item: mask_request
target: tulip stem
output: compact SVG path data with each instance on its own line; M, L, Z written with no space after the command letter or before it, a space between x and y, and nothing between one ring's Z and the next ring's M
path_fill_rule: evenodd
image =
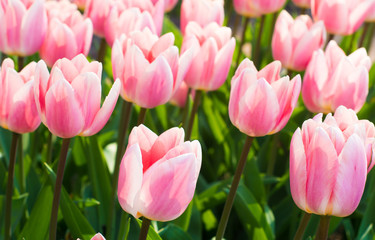
M148 108L141 108L139 113L138 118L137 125L143 124L145 120L147 109Z
M254 53L253 57L253 61L256 67L259 67L260 61L261 63L260 55L260 51L262 38L264 26L265 19L265 15L262 15L260 19L260 28L258 34L258 36L256 42L255 48L253 52Z
M56 239L57 222L59 205L61 190L62 188L63 178L65 166L68 150L69 148L70 138L65 138L67 139L63 139L62 145L60 153L60 157L58 165L56 180L54 192L54 195L52 209L50 225L50 229L49 238L51 240Z
M105 38L101 38L100 43L100 44L98 52L98 61L102 63L104 62L104 58L106 53L107 44Z
M139 240L146 240L147 238L148 232L151 222L151 220L144 217L143 218L142 225L139 237Z
M305 15L306 13L306 11L307 9L303 7L301 8L300 9L300 15Z
M375 28L375 23L371 23L370 28L369 40L368 41L366 45L366 47L367 53L369 51L371 46L374 34Z
M19 72L23 69L24 65L24 57L19 56L18 59L18 72Z
M119 133L117 141L117 146L116 157L113 176L112 181L112 192L107 223L107 239L112 239L112 233L113 219L115 204L115 197L117 189L119 170L120 163L125 149L125 140L130 120L131 113L132 107L132 103L127 101L123 101L121 112L121 117L120 122Z
M197 90L195 93L194 101L192 110L190 116L187 130L186 131L186 136L185 138L186 140L190 140L194 123L195 116L198 110L202 93L202 90Z
M182 121L182 126L185 130L186 129L186 125L189 111L190 102L190 98L191 88L189 88L188 91L183 112Z
M346 53L348 56L352 51L352 47L354 43L355 37L356 34L354 32L350 37L350 39L348 47Z
M326 240L328 237L329 224L330 220L330 216L320 216L320 220L315 240Z
M52 154L53 150L52 152L53 146L53 136L51 132L48 132L47 145L47 157L46 162L47 164L51 164L52 162Z
M245 40L246 36L246 30L249 22L249 18L245 17L244 16L244 21L242 34L239 47L238 53L236 61L236 65L235 69L237 68L239 64L242 51L242 47L246 39Z
M233 33L232 31L233 36L237 36L236 35L238 29L238 26L240 22L241 18L241 16L237 14L235 14L235 18L233 28Z
M254 138L247 136L241 155L232 183L226 202L223 211L218 228L216 236L216 240L220 240L223 238L231 210L236 194L237 189L239 185L240 179L246 164L248 154Z
M365 22L362 34L358 43L358 48L359 48L363 47L364 41L368 32L369 28L369 25L371 25L367 22Z
M19 140L20 134L16 133L13 132L10 152L10 156L8 170L8 178L6 192L5 223L5 240L7 240L11 239L11 215L12 201L13 189L14 171L16 159L17 145Z
M311 214L305 212L303 215L299 225L296 233L294 237L294 240L302 240L303 238L303 236L309 221L311 217Z
M20 191L22 193L26 192L25 191L24 171L23 156L23 150L22 135L19 136L18 149L17 147L18 153L19 173Z

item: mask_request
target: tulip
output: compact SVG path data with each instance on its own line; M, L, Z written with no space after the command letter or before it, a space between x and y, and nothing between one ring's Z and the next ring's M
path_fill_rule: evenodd
M299 74L290 81L288 76L280 78L279 75L281 68L281 64L278 60L271 63L258 72L251 60L245 59L238 68L231 82L231 88L229 104L229 114L231 122L242 132L252 137L263 136L275 133L281 130L287 123L297 102L301 87L301 80Z
M189 22L195 22L203 28L209 24L215 22L222 27L224 19L224 4L223 0L183 0L181 6L180 25L181 31L184 35L185 29Z
M248 17L258 17L262 15L272 13L277 11L281 9L284 4L285 4L286 0L234 0L233 3L236 12L240 15L242 15Z
M303 8L307 9L311 7L311 0L292 0L293 3L297 6L301 8Z
M169 102L172 104L181 108L184 107L188 98L189 87L188 87L184 81L183 81L178 89L171 98Z
M365 103L368 92L369 76L369 70L371 66L371 61L364 48L358 49L347 57L343 50L337 45L335 41L330 41L325 51L319 50L315 52L305 72L302 90L302 96L305 104L309 111L314 112L321 112L326 113L333 112L341 105L352 109L357 113Z
M59 8L70 8L63 5L70 4L63 1L57 2L49 1L51 2L46 3L49 17L49 22L46 36L40 50L40 57L51 67L59 58L66 58L71 59L82 52L86 56L89 51L91 44L93 33L93 28L91 20L83 17L78 10L63 11ZM60 14L55 13L56 9L59 9ZM71 6L76 7L73 3Z
M27 56L36 53L39 49L44 39L47 27L47 19L46 14L42 0L35 0L34 3L26 5L21 0L0 0L0 21L2 26L0 29L0 51L10 55Z
M313 24L311 18L307 15L300 15L294 20L287 11L283 10L280 14L276 22L272 40L272 51L274 59L281 61L282 65L286 68L297 71L305 70L315 50L322 48L325 42L326 34L324 25L321 21Z
M86 5L89 0L71 0L72 3L76 4L79 9L84 10L86 6Z
M102 129L108 120L114 108L121 89L121 83L117 79L100 109L101 97L101 82L102 64L96 61L89 63L85 56L81 54L75 57L71 60L64 58L57 61L53 66L49 75L47 67L43 60L39 61L36 67L34 92L37 109L42 121L49 129L53 134L62 138L70 138L77 135L86 136L90 136L95 134Z
M180 216L184 211L193 197L202 159L201 146L197 140L184 142L184 130L181 128L173 128L166 131L158 136L142 124L132 130L129 136L129 142L123 158L121 162L118 183L118 199L121 206L125 211L131 214L136 218L143 216L151 220L164 221L170 221Z
M106 25L106 20L110 12L110 10L112 6L115 2L114 0L87 0L85 6L84 16L88 18L92 21L94 32L97 36L102 37L106 36L105 35L105 31L106 27L110 27L110 25ZM117 1L117 3L121 4L122 3Z
M119 40L115 41L112 51L112 60L113 74L115 78L119 78L122 82L122 86L121 95L126 101L135 103L143 108L152 108L167 103L179 87L191 62L191 51L186 51L179 58L178 48L173 46L174 40L174 34L168 33L159 38L147 28L142 31L135 31L129 34L129 36L122 35Z
M371 5L365 20L367 22L375 22L375 1L373 1L372 5ZM363 0L361 1L365 1L367 0Z
M92 237L91 240L105 240L104 236L100 233L98 233Z
M34 82L34 74L36 63L32 62L25 67L18 73L14 69L14 62L9 58L4 60L0 69L0 102L3 104L0 104L0 126L13 132L19 133L21 134L34 131L39 125L41 121L39 117L34 98L33 90Z
M321 20L323 21L328 32L332 34L345 35L349 35L354 33L360 26L364 21L369 11L372 4L373 0L366 0L362 1L354 0L349 0L345 1L339 0L311 0L311 12L313 17L315 21Z
M290 150L290 187L293 199L297 206L306 212L321 215L331 215L341 217L347 216L354 212L358 205L364 190L367 172L366 153L364 143L360 136L365 134L365 128L359 124L351 135L346 136L339 127L337 122L339 118L336 113L334 118L330 112L322 123L322 114L319 114L312 119L305 121L302 126L302 131L299 127L293 135Z
M165 0L165 4L164 2L165 6L164 11L166 12L170 12L176 5L178 1L179 0Z
M190 22L186 28L186 31L183 43L181 48L183 53L187 49L193 49L193 60L184 80L189 87L196 89L210 91L218 89L223 84L227 77L232 60L233 53L235 48L235 39L231 35L231 29L227 27L221 27L215 22L211 23L204 28L201 28L196 22Z

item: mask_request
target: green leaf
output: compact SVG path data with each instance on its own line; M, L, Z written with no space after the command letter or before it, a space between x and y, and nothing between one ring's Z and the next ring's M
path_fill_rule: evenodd
M163 25L163 29L162 34L169 33L167 32L171 32L173 33L175 37L175 41L174 43L177 47L181 48L183 37L180 30L179 29L169 18L166 14L164 17Z
M179 227L173 224L168 224L167 227L163 228L160 232L160 238L161 236L163 240L177 240L175 239L182 240L192 240L190 236Z
M151 224L148 231L147 240L162 240L162 239L159 235L155 230L152 225L153 224ZM138 219L136 219L137 222L140 228L141 228L142 224L142 220Z

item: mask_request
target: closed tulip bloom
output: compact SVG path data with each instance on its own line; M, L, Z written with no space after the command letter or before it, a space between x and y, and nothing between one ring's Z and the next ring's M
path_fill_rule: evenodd
M98 233L92 237L91 240L105 240L104 236L100 233Z
M89 51L91 44L93 33L93 26L91 20L83 17L81 13L77 10L66 12L60 10L59 7L63 8L67 3L63 1L59 2L52 1L47 4L49 11L49 21L47 33L40 50L40 56L50 68L58 59L63 58L71 59L80 53L87 55ZM56 9L59 9L60 14L55 14ZM70 5L74 6L76 5L72 4Z
M285 0L234 0L233 3L236 12L241 15L248 17L258 17L262 15L272 13L277 11L281 9L285 3L287 1Z
M290 187L293 199L297 206L306 212L321 215L331 215L341 217L347 216L354 212L358 205L364 190L367 172L367 166L365 145L361 136L365 135L365 128L359 124L351 135L346 136L339 127L337 121L337 116L333 117L330 112L322 123L322 114L319 114L312 119L305 121L302 126L302 131L299 127L293 135L290 148Z
M299 71L305 70L311 58L314 51L321 48L325 44L326 33L324 25L321 21L313 24L311 18L307 15L300 15L294 20L287 11L283 10L278 17L272 39L272 51L274 59L280 61L284 67L292 70Z
M195 22L203 28L209 24L215 22L222 27L224 19L224 4L223 0L183 0L181 6L180 25L181 31L184 35L185 29L189 22Z
M105 35L105 28L111 26L106 26L106 20L110 12L110 10L112 6L115 2L114 0L87 0L86 3L85 7L84 16L88 18L92 21L94 32L97 36L102 37L106 36Z
M360 26L364 21L370 9L373 0L357 1L359 0L348 0L344 1L340 0L311 0L311 9L312 15L315 21L321 20L323 21L328 32L332 34L345 35L349 35L355 32Z
M101 63L94 61L89 63L85 56L81 54L75 57L71 60L64 58L57 61L51 69L51 74L49 74L47 67L43 60L39 61L36 68L34 92L38 111L42 121L49 129L51 133L62 138L70 138L77 135L84 136L90 136L95 134L102 129L108 120L114 108L121 89L121 84L119 80L116 80L104 102L100 108L101 98L101 79L102 67Z
M278 60L271 63L258 72L253 63L249 60L245 58L239 66L231 82L231 88L229 104L229 116L232 123L242 132L253 137L257 137L275 133L281 130L287 123L296 105L301 87L301 80L299 74L290 81L288 76L280 77L281 64Z
M293 3L297 6L301 8L305 8L307 9L311 7L311 0L292 0Z
M193 60L187 73L185 79L186 84L191 88L196 89L210 91L218 89L225 81L229 71L235 46L235 39L231 35L231 29L227 27L220 27L217 23L213 22L203 28L195 22L190 22L187 27L181 50L183 53L187 49L193 49Z
M25 5L21 0L0 0L0 21L1 25L0 32L0 51L10 55L27 56L36 53L39 49L45 36L47 27L47 19L45 9L42 0L36 0L33 4Z
M202 161L201 145L197 140L184 142L184 130L181 128L171 128L158 136L142 124L132 130L129 136L129 142L125 153L121 162L118 183L118 199L122 208L136 218L143 216L151 220L164 221L170 221L177 218L183 213L193 197Z
M122 82L122 86L121 96L127 101L132 102L144 108L152 108L167 103L179 87L191 62L191 51L186 51L180 57L178 49L174 44L174 34L168 33L159 38L147 28L142 31L134 31L127 36L123 35L114 43L112 51L112 60L113 74L115 78L119 78Z
M9 57L3 61L0 71L0 126L11 131L22 134L22 133L33 132L38 127L41 122L37 110L33 92L34 80L34 74L36 63L32 62L22 69L19 73L15 71L13 62Z
M337 45L335 41L330 41L325 51L319 50L315 52L305 72L302 90L302 94L303 100L307 108L312 112L321 112L326 113L333 112L341 105L353 109L356 113L361 109L366 100L368 94L369 74L369 70L371 66L371 61L364 48L358 49L347 57L343 50Z

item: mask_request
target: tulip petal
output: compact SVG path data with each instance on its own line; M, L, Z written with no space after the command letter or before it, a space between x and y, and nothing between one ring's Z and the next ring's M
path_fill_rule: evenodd
M270 84L280 79L280 75L281 68L282 66L280 61L274 61L267 65L257 73L257 78L264 78Z

